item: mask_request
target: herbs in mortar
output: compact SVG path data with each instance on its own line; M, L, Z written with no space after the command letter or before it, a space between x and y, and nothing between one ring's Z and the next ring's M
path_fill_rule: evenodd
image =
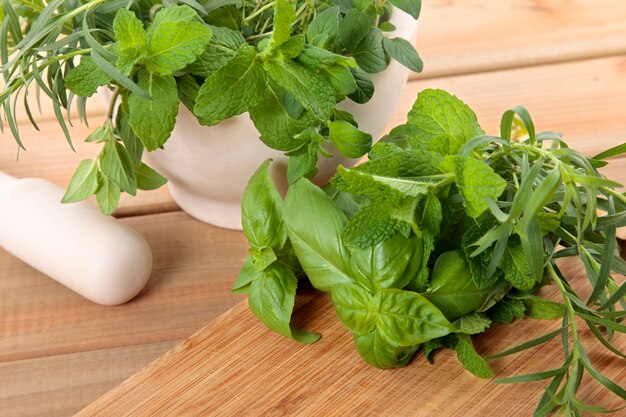
M365 361L378 368L404 367L420 348L429 361L438 348L454 349L463 367L480 378L493 377L487 361L474 350L471 336L484 332L494 323L507 324L524 317L562 320L560 329L489 357L491 359L528 349L559 336L562 340L565 362L554 369L497 380L502 383L550 380L534 414L543 417L558 408L570 415L602 409L582 403L576 395L585 373L625 400L626 390L596 371L578 335L585 325L610 352L626 358L611 342L615 333L625 333L626 282L619 285L611 274L626 274L626 261L620 258L616 241L616 227L626 226L626 196L615 189L621 186L599 174L597 168L607 164L602 160L626 151L626 144L589 159L567 146L558 134L552 132L536 133L527 110L519 106L503 114L500 137L486 135L472 110L457 98L439 89L420 92L405 124L397 127L370 150L368 161L350 170L340 167L329 185L319 188L304 177L292 183L283 202L269 176L270 160L263 164L251 180L243 199L242 222L251 251L233 289L249 295L250 310L272 330L305 343L315 342L320 336L290 327L298 280L308 279L315 288L330 293L339 319L353 335L355 346ZM559 268L560 258L580 258L591 288L591 296L584 298L574 290ZM560 303L534 295L544 285L555 285L562 298Z
M143 152L157 150L165 145L174 126L180 103L184 104L203 125L211 126L231 117L248 112L264 143L290 155L289 171L292 179L314 175L319 155L330 156L324 145L331 141L346 157L357 158L365 154L371 145L371 135L361 131L350 114L335 107L346 98L363 104L373 96L374 87L368 74L384 71L392 58L414 71L422 71L422 61L412 45L400 38L388 38L383 33L395 29L388 19L394 6L418 18L422 0L177 0L158 1L148 0L56 0L50 1L0 0L0 59L4 85L0 93L0 104L7 125L19 145L23 148L14 112L20 97L33 126L38 127L31 110L28 87L33 85L51 99L56 117L71 147L67 122L74 102L81 121L86 122L87 98L106 85L112 92L107 119L85 140L101 144L102 150L96 159L83 161L75 172L64 198L65 202L80 201L94 194L103 212L112 213L118 205L121 191L135 196L138 189L147 190L159 188L167 181L142 161Z

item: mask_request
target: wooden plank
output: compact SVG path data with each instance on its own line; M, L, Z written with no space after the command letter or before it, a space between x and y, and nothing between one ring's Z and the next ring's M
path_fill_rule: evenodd
M242 233L217 228L200 223L181 212L123 219L124 223L134 228L146 238L153 250L154 266L149 283L139 296L127 304L114 307L97 305L83 298L24 264L0 249L0 362L164 341L184 338L243 299L241 295L231 294L231 286L247 254L247 245Z
M417 46L425 64L425 72L419 77L428 78L520 67L614 55L626 53L626 3L621 0L497 0L424 0L420 19Z
M495 385L492 381L477 379L464 370L449 350L436 355L434 366L429 366L420 354L407 368L390 371L376 370L361 361L353 346L350 334L337 320L328 296L310 291L299 299L295 322L298 327L322 333L322 340L312 345L302 345L280 337L266 329L250 312L245 302L240 304L80 412L77 416L123 415L146 416L211 415L358 415L423 416L459 415L468 416L530 416L542 390L542 384ZM484 353L497 351L559 327L559 321L538 321L526 319L509 326L493 326L487 333L476 338L477 349ZM532 350L491 362L498 377L550 369L563 362L560 339ZM621 359L606 352L599 343L592 343L588 333L582 331L590 357L599 371L616 381L626 381L626 370ZM585 380L582 385L580 399L610 407L623 406L623 401L602 389L599 385ZM581 265L570 263L567 271L573 282L582 283ZM618 347L626 348L626 336L621 334L613 340Z
M180 340L156 343L55 356L11 362L0 363L0 414L8 413L12 416L28 417L55 416L70 416L86 406L177 344Z

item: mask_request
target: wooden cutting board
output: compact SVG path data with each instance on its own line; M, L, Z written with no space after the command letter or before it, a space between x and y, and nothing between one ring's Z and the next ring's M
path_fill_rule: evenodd
M205 416L212 415L235 416L274 416L278 415L335 416L530 416L543 391L543 382L509 385L500 385L476 378L462 369L453 352L441 351L432 366L419 353L408 367L395 370L377 370L363 363L354 348L348 331L339 323L328 296L308 289L298 299L295 321L297 327L322 333L322 340L312 345L302 345L269 332L250 312L245 301L235 307L79 413L78 416ZM499 351L525 340L548 332L558 327L559 322L525 319L508 326L494 326L486 333L474 339L477 350L484 354ZM489 362L498 377L551 369L560 366L563 360L559 339L529 351ZM587 333L583 332L590 357L599 371L622 385L626 385L626 362L605 350ZM579 399L598 405L614 408L625 405L623 401L593 381L584 380ZM570 262L565 268L573 283L584 283L580 265ZM620 349L626 350L626 336L622 334L613 340ZM555 290L547 287L547 296Z

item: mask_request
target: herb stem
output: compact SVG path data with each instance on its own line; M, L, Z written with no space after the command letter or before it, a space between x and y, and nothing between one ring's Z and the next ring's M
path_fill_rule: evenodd
M113 114L115 110L115 105L118 99L121 92L121 88L120 86L116 86L115 90L114 90L110 101L108 110L107 114L107 118L108 120L112 120L113 118Z
M263 13L267 10L275 5L275 1L273 1L269 3L262 7L261 7L251 14L247 16L244 20L245 24L249 22L259 15Z

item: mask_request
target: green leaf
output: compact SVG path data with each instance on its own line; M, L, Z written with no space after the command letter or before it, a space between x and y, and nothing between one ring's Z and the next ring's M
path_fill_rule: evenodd
M554 320L552 319L562 318L566 307L562 304L532 295L526 295L516 298L522 300L526 308L526 315L532 318L537 319Z
M344 96L355 92L357 88L356 82L352 74L348 68L338 65L332 67L324 69L327 75L337 94Z
M291 94L303 107L311 112L319 121L326 121L329 117L335 105L335 98L334 89L331 83L322 76L300 64L291 60L285 61L268 61L264 62L263 67L271 78L279 85Z
M211 126L231 117L243 113L256 106L264 97L266 88L264 74L257 62L255 47L245 45L237 50L236 54L229 62L206 79L199 92L194 112L202 124Z
M102 173L122 190L134 196L137 190L137 180L134 171L132 162L129 154L125 147L120 143L116 141L111 141L106 143L102 152L99 157Z
M419 345L407 347L398 347L389 343L381 336L379 331L375 330L368 334L360 335L354 334L353 336L356 348L364 361L375 367L381 369L390 369L402 367L408 364L411 359L419 348Z
M450 321L471 313L479 309L490 296L497 290L493 287L479 288L475 283L466 258L461 250L453 250L441 254L437 259L434 266L431 281L427 290L423 295L443 312Z
M377 311L377 305L380 301L378 298L374 297L365 289L359 285L353 284L343 284L334 286L331 292L333 304L341 322L353 333L360 335L368 334L373 330L376 323Z
M134 166L139 166L141 163L144 150L144 146L136 136L130 125L129 118L128 102L127 98L123 98L123 99L117 110L116 121L116 127L124 145L128 151Z
M373 96L375 91L374 86L369 76L366 72L359 68L349 68L356 82L357 88L355 92L348 95L349 98L356 103L360 104L364 104L368 102Z
M370 74L384 71L388 66L390 61L388 56L385 52L383 45L383 40L385 38L380 29L374 27L369 30L366 35L354 49L352 55L361 69Z
M597 160L602 160L621 155L625 153L626 153L626 143L625 143L618 145L600 153L593 157L592 159Z
M421 0L389 0L389 4L390 3L395 6L399 9L404 11L409 14L416 19L419 17L421 9Z
M487 311L488 317L495 322L499 324L509 324L516 320L524 317L526 308L524 304L521 300L511 299L504 299L496 304L496 305Z
M83 97L89 97L95 93L99 87L110 82L111 78L98 67L89 56L83 56L79 65L68 72L65 79L65 86L71 91L77 95Z
M314 333L305 333L291 328L289 324L294 307L297 279L291 270L279 264L275 264L266 269L259 278L252 281L250 290L249 305L252 312L267 326L274 331L286 337L292 338L302 343L313 343L319 339L319 335Z
M363 285L371 290L390 288L400 289L404 288L416 273L417 267L421 264L422 254L422 241L413 234L408 238L397 232L394 236L368 248L353 250L350 263L353 276ZM421 261L416 264L415 259Z
M383 202L379 203L374 203L364 207L350 219L343 232L343 238L346 245L353 249L366 248L379 243L392 236L397 232L398 220L390 217L397 205L392 202Z
M296 21L296 13L293 6L289 0L276 0L275 3L274 8L273 29L269 44L266 51L272 51L282 45L290 39L291 33L291 25Z
M140 87L150 95L153 99L146 99L133 93L129 94L128 104L129 108L129 123L135 133L147 150L152 151L162 146L169 138L174 126L179 107L178 91L175 79L172 75L162 77L143 70L138 73Z
M185 106L189 110L193 112L196 102L200 87L200 86L196 80L193 76L189 74L184 75L176 78L178 91L178 96L180 100Z
M81 162L77 168L62 199L62 203L68 203L82 201L94 194L98 188L98 167L95 161L89 159Z
M245 190L242 202L242 224L244 233L251 247L255 249L261 249L267 247L278 250L284 246L287 240L287 232L282 218L283 202L271 178L270 172L271 160L266 160L256 171L250 180Z
M109 215L113 214L119 203L121 191L119 187L115 184L105 175L101 175L100 186L96 194L96 199L100 209L104 214Z
M463 333L471 335L481 333L488 329L491 325L492 321L487 318L482 314L478 313L474 313L462 317L458 319L453 323L456 329Z
M457 357L462 364L464 368L476 376L482 378L489 378L493 377L493 373L486 362L474 349L470 336L466 334L457 334L458 342L456 346Z
M414 72L422 72L423 68L423 62L415 48L411 43L402 38L396 38L390 39L386 37L383 37L383 45L385 50L391 57Z
M169 75L185 67L196 60L206 49L209 44L212 31L207 25L196 21L172 21L165 18L155 21L148 31L148 50L146 58L146 67L149 71L161 75ZM157 17L170 10L177 8L184 8L191 9L187 6L175 6L169 8L164 12L158 12Z
M500 265L504 273L505 278L516 288L522 290L529 290L533 288L537 282L533 276L528 260L521 245L513 244L509 243L505 249L505 253Z
M237 277L232 289L233 293L244 294L249 294L251 288L251 283L255 280L262 278L263 270L259 271L254 265L252 256L248 256L245 261Z
M144 163L142 163L137 167L135 169L135 173L137 180L137 188L141 190L155 190L161 187L167 183L167 179L165 178L156 171Z
M300 179L289 188L285 202L283 215L290 240L303 269L311 281L315 288L326 291L339 284L348 284L354 282L349 273L349 252L345 247L341 236L343 228L347 222L345 215L321 189L305 179Z
M455 331L454 327L437 308L422 296L414 292L392 289L387 289L380 292L381 302L377 322L377 328L384 339L392 345L408 347L423 343L429 340L443 336Z
M318 159L318 144L314 143L310 143L290 154L288 164L287 175L289 184L293 184L299 179L303 177L310 178L318 172L316 167Z
M444 168L449 172L456 174L456 183L463 198L467 213L470 217L477 218L489 208L488 198L496 202L498 198L503 192L506 186L506 181L484 162L469 157L455 156L448 156L444 161Z
M341 42L345 49L350 52L354 50L365 37L372 26L374 26L377 15L376 10L372 5L363 10L353 9L349 10L340 23L340 34Z
M339 7L334 6L327 9L316 15L316 17L312 20L307 29L306 35L308 43L320 48L326 48L331 46L335 43L339 33L340 11Z
M371 148L373 139L371 135L361 131L348 122L342 121L334 121L328 124L329 133L329 137L334 146L344 155L350 158L358 158L366 154Z
M411 140L426 145L429 150L437 151L443 154L454 154L464 143L477 136L484 135L484 132L478 123L475 113L464 103L456 97L441 90L426 89L420 93L408 116L408 123L413 125Z
M281 90L268 85L266 95L257 105L249 110L250 116L256 128L261 135L260 139L268 146L273 149L285 151L291 151L303 145L303 141L296 137L308 127L316 124L315 120L310 112L305 111L296 118L292 117L282 98Z
M131 50L135 53L138 54L146 48L148 43L148 37L144 29L142 22L136 16L134 12L126 9L119 9L113 22L113 28L115 36L121 50Z
M240 32L223 27L209 25L210 28L213 33L206 50L197 59L184 69L183 71L206 78L225 65L234 57L237 51L245 42L245 40Z

